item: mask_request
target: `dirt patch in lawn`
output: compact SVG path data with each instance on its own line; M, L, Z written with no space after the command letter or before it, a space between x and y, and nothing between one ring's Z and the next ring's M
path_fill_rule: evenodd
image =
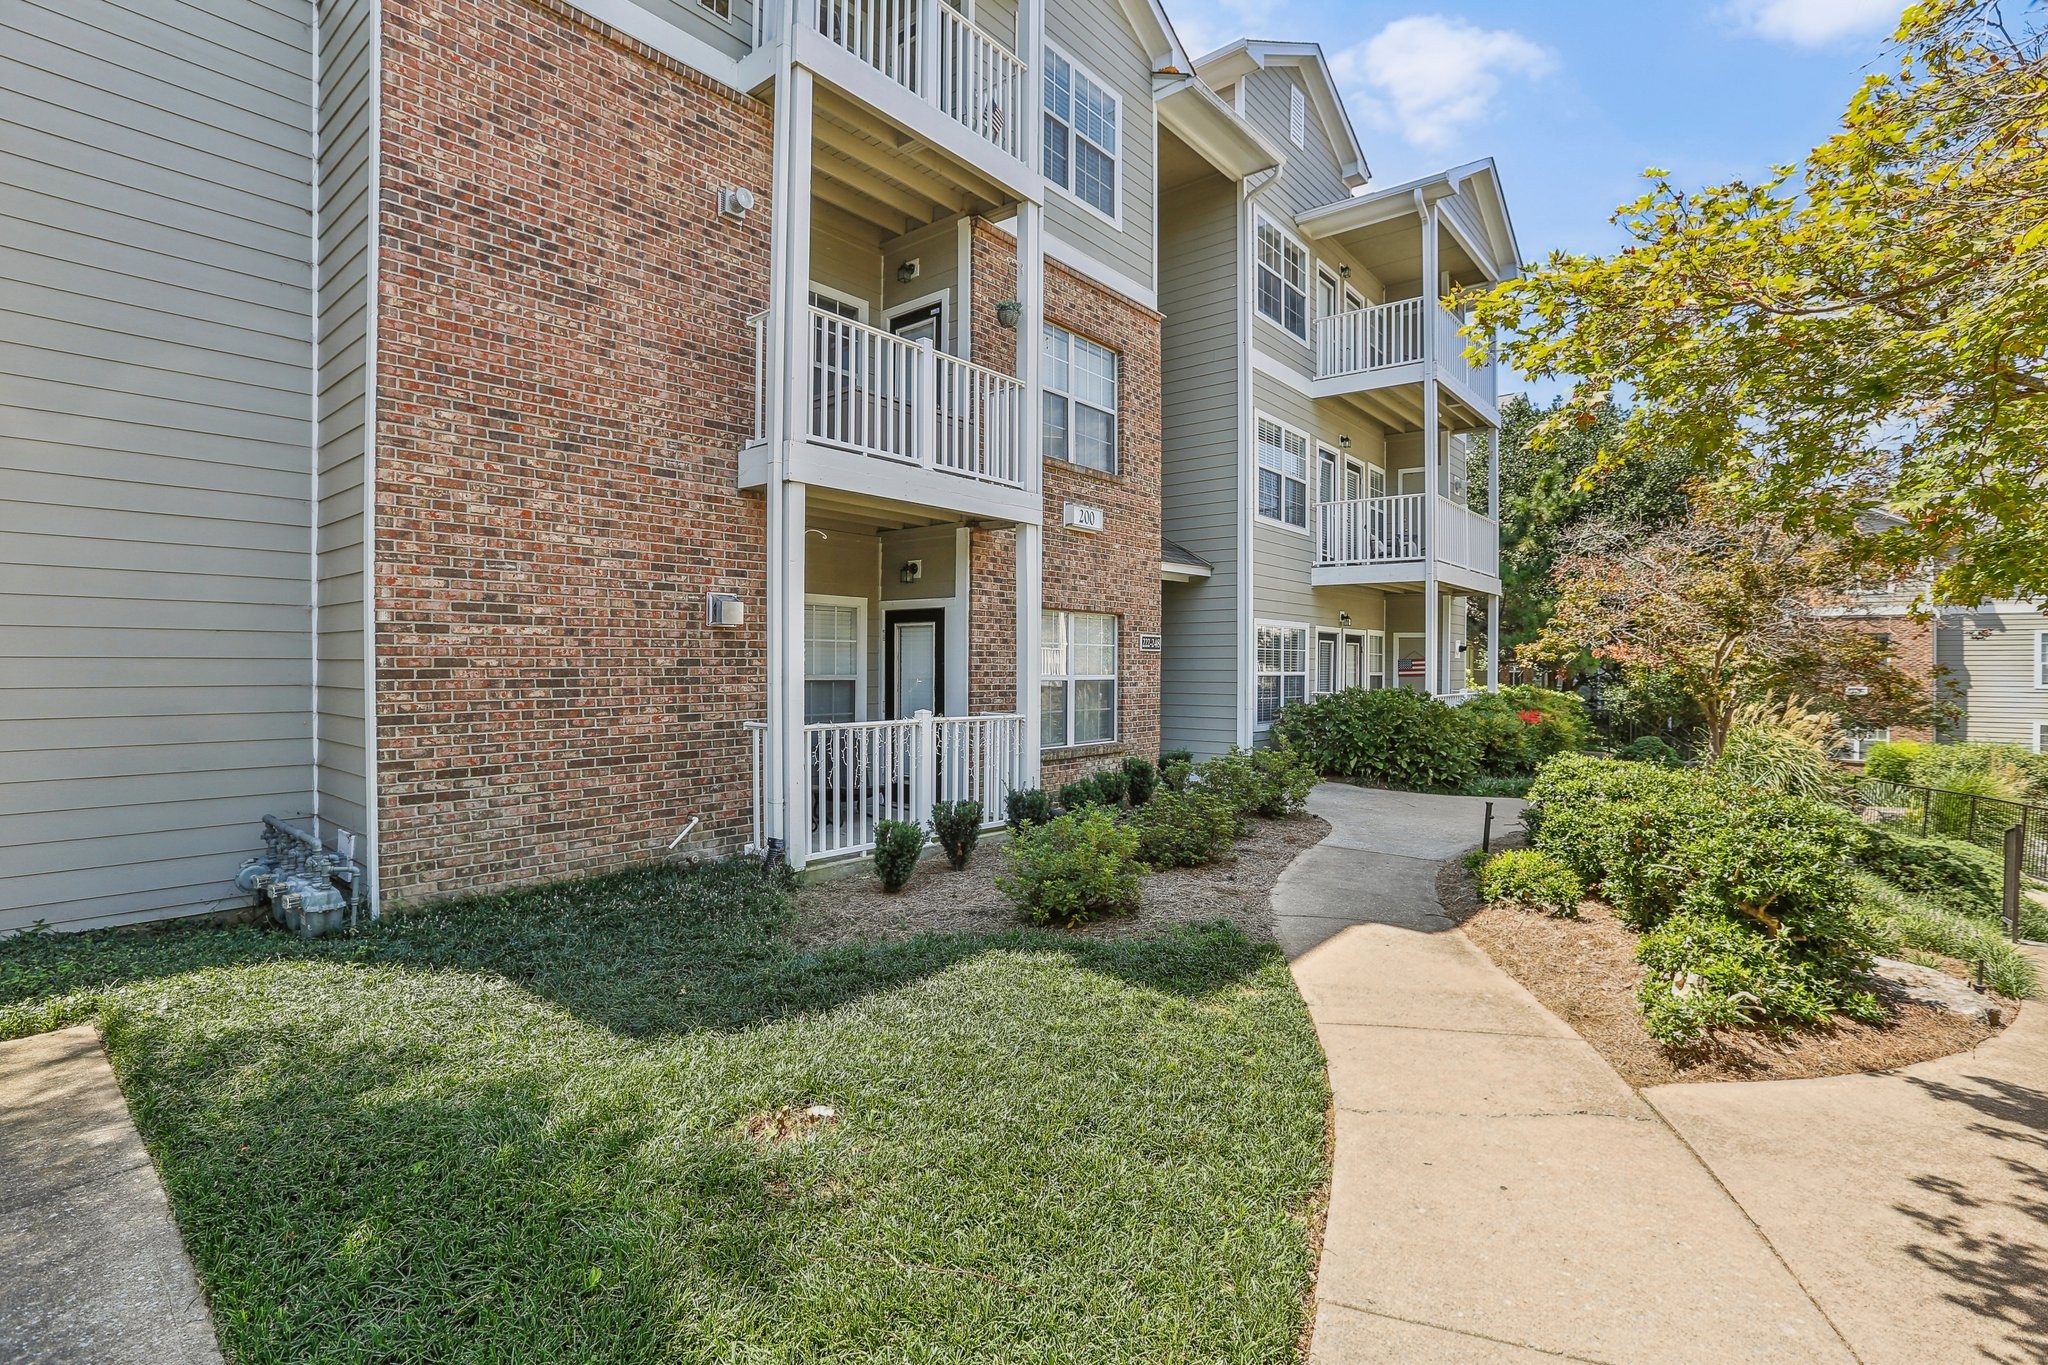
M1597 900L1582 903L1579 920L1559 919L1537 912L1479 904L1471 873L1455 860L1444 865L1436 888L1447 912L1478 947L1591 1044L1630 1085L1640 1087L1669 1083L1803 1078L1886 1070L1968 1050L1997 1032L1962 1016L1919 1003L1895 1006L1890 1022L1878 1026L1844 1020L1829 1028L1801 1030L1781 1038L1762 1034L1735 1035L1683 1053L1666 1048L1647 1035L1637 1011L1636 993L1645 971L1633 958L1638 935Z
M793 941L803 947L906 939L925 933L974 934L1006 931L1026 924L1017 907L994 884L1006 864L1000 841L983 840L962 872L952 871L938 850L928 850L909 884L898 894L883 893L871 870L864 867L802 888L797 897ZM1229 859L1202 867L1159 871L1143 879L1141 907L1136 914L1086 925L1074 932L1100 938L1145 934L1169 924L1228 920L1254 941L1271 941L1275 935L1270 893L1282 870L1302 851L1318 843L1330 829L1320 817L1304 814L1275 820L1254 820Z

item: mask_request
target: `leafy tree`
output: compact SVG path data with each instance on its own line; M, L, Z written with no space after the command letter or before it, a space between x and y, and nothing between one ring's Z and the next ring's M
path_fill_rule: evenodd
M1886 646L1840 613L1853 562L1845 545L1813 530L1741 515L1725 505L1698 498L1686 520L1643 538L1598 525L1581 529L1553 572L1556 611L1532 648L1540 658L1568 659L1585 650L1638 676L1647 673L1666 677L1698 706L1709 754L1719 756L1737 706L1772 693L1799 698L1838 717L1844 726L1877 727L1926 723L1931 709L1928 683L1885 661ZM1866 690L1850 697L1850 684Z
M1619 533L1647 534L1684 516L1689 465L1683 459L1668 454L1620 464L1603 463L1602 451L1617 445L1626 414L1611 404L1597 409L1586 422L1566 421L1553 439L1539 441L1533 438L1562 408L1562 398L1543 409L1518 396L1503 406L1500 439L1502 627L1504 644L1515 647L1536 638L1556 604L1549 582L1562 543L1579 528L1594 523Z
M1906 9L1896 36L1897 70L1867 78L1829 141L1765 177L1687 192L1653 169L1650 190L1615 216L1633 243L1607 258L1560 253L1478 300L1475 330L1503 329L1505 357L1530 377L1577 376L1579 389L1535 425L1533 442L1556 447L1584 429L1597 433L1602 466L1679 453L1728 495L1853 542L1866 563L1893 568L1942 564L1934 589L1941 600L2048 596L2048 62L2043 56L2048 6L2026 4L2020 28L1992 0L1927 0ZM1620 390L1633 405L1613 431L1603 427L1605 403ZM1901 513L1899 523L1858 527L1857 516L1882 505Z

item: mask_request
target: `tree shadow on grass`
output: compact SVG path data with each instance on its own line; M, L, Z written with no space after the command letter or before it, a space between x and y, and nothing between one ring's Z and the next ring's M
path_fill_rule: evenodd
M1996 1077L1972 1076L1957 1082L1907 1075L1905 1079L1936 1100L1973 1109L1983 1118L1967 1125L1966 1132L2004 1147L2006 1154L1998 1161L2010 1178L1989 1188L1945 1175L1922 1175L1911 1182L1933 1201L1927 1208L1901 1202L1893 1207L1915 1225L1926 1239L1904 1247L1907 1255L1951 1284L1941 1297L1981 1320L1999 1339L1996 1345L1980 1345L1977 1352L1987 1360L2021 1362L2048 1359L2048 1092Z
M346 938L305 943L263 926L134 934L32 935L0 943L0 1038L92 1018L120 986L203 971L289 960L490 974L532 991L588 1022L639 1039L708 1029L735 1030L798 1015L828 1012L872 993L896 990L990 951L1062 954L1081 966L1146 990L1193 998L1239 984L1273 962L1273 952L1224 923L1176 927L1151 937L1093 940L1025 928L997 935L934 935L903 941L797 951L787 942L790 885L748 859L686 867L650 866L605 876L429 905L364 926Z

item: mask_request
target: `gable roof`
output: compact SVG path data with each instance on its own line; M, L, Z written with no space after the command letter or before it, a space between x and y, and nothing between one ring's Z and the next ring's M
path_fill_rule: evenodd
M1192 64L1159 0L1117 0L1118 7L1144 46L1153 63L1155 72L1190 73Z
M1363 187L1371 177L1365 154L1319 44L1244 39L1195 60L1195 70L1214 90L1231 86L1256 69L1288 68L1298 72L1322 124L1335 144L1343 182L1354 189Z
M1296 221L1301 232L1315 240L1417 211L1422 203L1461 194L1472 203L1487 240L1465 243L1467 249L1485 257L1495 279L1508 279L1520 273L1520 253L1494 159L1484 158L1429 175L1385 187L1375 187L1354 197L1302 213ZM1465 236L1454 221L1447 226Z

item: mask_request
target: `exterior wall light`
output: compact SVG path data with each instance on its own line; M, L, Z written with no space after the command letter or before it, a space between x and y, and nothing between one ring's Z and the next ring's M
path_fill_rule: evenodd
M913 559L904 561L899 572L899 581L904 584L912 584L921 580L923 564L921 559Z
M920 259L908 259L899 264L894 275L899 283L908 284L919 276L921 263Z

